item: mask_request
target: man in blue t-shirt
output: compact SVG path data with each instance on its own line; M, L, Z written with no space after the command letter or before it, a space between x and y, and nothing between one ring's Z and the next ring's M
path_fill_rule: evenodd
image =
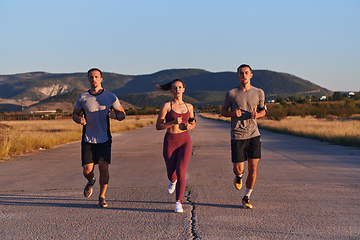
M105 195L109 180L109 175L108 166L111 160L111 138L109 118L115 119L122 121L125 117L125 112L115 94L112 93L103 89L102 84L102 73L98 68L93 68L88 71L88 80L91 86L89 90L78 96L75 105L72 116L73 120L77 123L83 125L83 132L81 146L81 156L83 169L83 173L88 182L85 187L83 192L85 197L90 197L93 192L93 186L96 180L94 176L94 165L98 164L100 175L99 183L100 181L99 207L107 207L107 204L105 200Z

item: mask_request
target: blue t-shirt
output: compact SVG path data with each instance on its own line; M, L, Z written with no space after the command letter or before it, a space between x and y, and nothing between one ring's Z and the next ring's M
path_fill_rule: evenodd
M110 139L111 137L110 131L109 116L108 117L110 107L116 108L120 106L120 103L116 95L106 90L102 90L104 91L97 95L93 95L88 91L78 96L75 104L75 108L83 110L85 116L86 122L83 129L83 140L90 143L103 143Z

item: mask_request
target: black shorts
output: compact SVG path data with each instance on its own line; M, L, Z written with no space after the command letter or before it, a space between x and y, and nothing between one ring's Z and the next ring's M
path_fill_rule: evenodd
M253 138L244 140L231 140L231 144L232 162L234 163L238 163L243 162L248 160L248 158L255 159L260 159L261 157L261 145L260 136L258 136Z
M99 159L103 160L109 163L110 165L111 157L111 146L112 140L110 139L104 143L100 143L96 144L90 143L83 141L81 143L81 152L82 166L86 165L87 164L94 163L94 165L98 164Z

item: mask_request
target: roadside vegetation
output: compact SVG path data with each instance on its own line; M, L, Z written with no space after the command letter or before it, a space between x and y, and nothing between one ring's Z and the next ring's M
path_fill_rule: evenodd
M284 134L288 134L320 140L339 145L347 146L360 147L360 100L348 99L345 100L320 102L308 101L299 102L299 100L291 102L285 100L275 103L267 104L268 112L265 118L256 120L260 128ZM230 118L221 117L220 112L221 106L207 106L199 108L199 112L203 117L226 121L230 121Z
M297 117L288 117L280 121L265 119L259 119L258 122L259 128L268 130L279 133L300 136L327 142L339 145L356 147L360 148L360 115L355 115L348 118L341 118L319 119L311 116L303 117L295 116Z
M304 137L328 142L339 145L356 147L360 148L360 115L353 115L352 117L346 118L341 118L319 119L311 116L303 117L299 116L291 117L287 117L279 121L266 118L257 120L259 128L279 133ZM230 122L230 118L226 118L216 113L203 112L198 114L206 118Z
M45 112L34 113L12 112L0 112L0 122L3 121L26 120L53 120L58 119L71 118L72 114L73 113L67 112L63 112L63 110L61 109L56 109L55 113L51 112L51 113L45 111ZM156 108L154 107L144 106L146 107L138 108L131 108L125 109L125 111L127 116L132 115L151 115L158 114L160 107Z
M71 118L65 119L44 120L10 121L0 121L0 159L3 160L14 155L20 155L38 150L49 149L56 146L72 142L81 140L82 132L82 126L75 123ZM112 119L110 124L112 133L126 131L136 129L154 123L156 120L156 115L143 115L139 116L127 116L125 120L120 122Z
M265 118L258 120L259 127L265 129L281 133L290 134L319 140L341 145L349 146L360 147L360 97L359 92L350 98L336 91L334 94L325 101L319 101L317 96L309 96L305 98L301 97L297 98L292 96L285 99L278 97L275 103L267 103L268 113ZM63 113L61 109L57 109L56 114L46 116L32 115L28 115L21 113L0 113L0 160L6 159L10 156L22 154L44 149L48 149L59 145L81 140L82 126L74 123L71 118L69 113ZM111 133L131 130L154 123L159 109L154 107L145 107L136 109L130 108L126 110L127 116L125 120L121 122L111 120ZM220 116L221 105L207 105L197 107L199 113L205 117L226 121L230 121L230 118L225 118Z

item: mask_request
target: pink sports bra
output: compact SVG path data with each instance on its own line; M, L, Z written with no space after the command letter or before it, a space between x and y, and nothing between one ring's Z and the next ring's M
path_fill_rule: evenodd
M166 122L168 122L172 121L176 118L178 117L182 117L182 122L180 123L186 124L188 121L190 117L190 113L186 104L187 103L184 103L187 109L187 112L182 114L176 113L176 112L172 110L172 102L170 103L171 105L171 110L167 113L166 118Z

